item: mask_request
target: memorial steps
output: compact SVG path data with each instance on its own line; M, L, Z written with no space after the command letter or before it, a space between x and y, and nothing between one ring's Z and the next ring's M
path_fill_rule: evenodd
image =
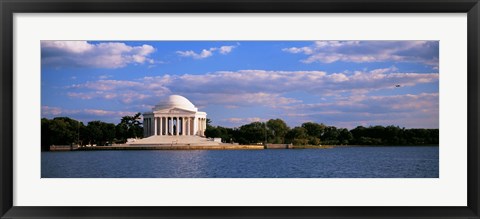
M203 137L197 136L180 136L173 135L164 136L166 135L159 136L161 135L154 135L156 136L151 136L146 138L140 139L136 139L126 143L128 145L134 146L143 145L178 145L201 146L205 146L212 145L210 146L220 145L220 143Z

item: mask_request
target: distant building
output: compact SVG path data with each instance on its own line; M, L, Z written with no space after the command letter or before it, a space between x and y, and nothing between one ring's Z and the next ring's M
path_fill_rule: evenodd
M147 112L143 113L144 121L143 119L144 133L144 137L157 136L199 136L203 137L206 129L206 113L198 111L198 109L185 97L178 95L172 95L163 100L152 109L152 112Z

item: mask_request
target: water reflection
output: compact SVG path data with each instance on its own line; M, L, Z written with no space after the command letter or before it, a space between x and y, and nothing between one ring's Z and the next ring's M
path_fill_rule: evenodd
M63 152L42 152L42 177L51 178L66 178L70 177L79 178L363 178L411 178L437 178L439 174L438 147L342 147L338 148L320 150L316 149L292 150L195 150L173 151L85 151Z

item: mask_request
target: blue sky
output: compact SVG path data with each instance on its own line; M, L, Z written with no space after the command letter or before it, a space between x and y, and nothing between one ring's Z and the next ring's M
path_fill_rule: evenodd
M250 122L281 118L291 127L310 121L339 127L352 128L361 125L394 125L409 128L439 128L439 41L433 41L42 41L41 93L42 117L50 118L66 116L86 122L94 120L118 123L122 116L148 111L163 98L172 94L182 95L190 100L212 120L213 125L236 127Z

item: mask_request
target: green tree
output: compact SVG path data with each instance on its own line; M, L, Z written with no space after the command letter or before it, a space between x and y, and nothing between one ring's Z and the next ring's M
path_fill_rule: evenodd
M312 137L316 137L322 140L326 127L323 123L321 124L316 123L312 122L306 122L301 125L301 127L305 128L306 131L308 135Z
M44 120L44 127L49 130L43 133L48 135L49 140L45 140L48 144L52 145L66 145L79 144L80 134L80 128L84 124L80 122L67 117L56 117L48 122Z
M135 115L131 116L123 116L120 122L120 123L117 124L115 128L116 138L119 142L125 142L129 138L133 138L142 137L143 135L143 129L140 116L141 116L141 113L136 113Z
M334 145L339 144L339 133L338 129L334 126L327 126L324 131L322 142L325 144L327 144Z
M227 128L219 126L215 126L211 125L212 121L211 120L207 118L207 124L205 132L205 136L209 138L221 138L223 143L224 142L231 143L233 139L232 130L231 128Z
M265 131L265 124L261 122L252 122L252 123L245 125L241 126L238 130L237 137L238 142L242 144L248 144L264 142L266 129Z
M353 135L352 134L348 129L344 128L339 130L339 134L338 139L340 144L345 145L349 144L353 139Z
M289 131L286 136L286 141L287 143L291 143L295 145L307 145L309 140L309 137L305 128L301 127L296 127L294 128L289 130Z
M360 139L361 139L362 136L366 136L367 132L367 128L366 128L362 126L357 126L357 127L349 131L352 133L353 139L353 143L356 144L362 144Z
M384 137L383 135L384 140L382 141L386 144L391 145L396 145L401 144L400 138L401 140L403 137L402 129L400 129L400 127L390 125L392 126L389 126L385 127L384 132Z
M289 130L289 128L286 123L282 120L277 118L278 119L271 119L267 121L267 127L269 135L268 141L272 143L284 143L285 141L285 136Z
M86 137L89 144L105 145L108 143L112 143L115 137L115 125L110 123L106 123L101 121L90 121L92 122L88 122L86 129Z
M212 125L207 125L205 132L205 136L209 138L218 138L222 136L222 132L219 127L211 126Z

